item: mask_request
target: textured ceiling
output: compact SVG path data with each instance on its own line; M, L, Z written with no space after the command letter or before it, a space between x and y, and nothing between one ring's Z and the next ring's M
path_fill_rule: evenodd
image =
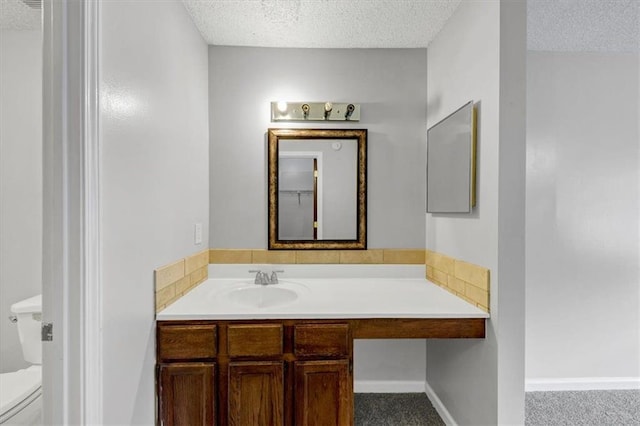
M587 51L640 52L640 0L528 0L527 6L528 46L529 50L558 51Z
M218 45L289 47L329 47L333 48L370 47L426 47L459 5L459 0L182 0L207 43ZM640 51L640 0L527 0L528 48L532 50L565 51ZM463 0L468 1L496 1L492 0Z
M460 0L182 0L207 43L215 45L278 47L344 48L401 48L426 47L459 5Z
M297 47L426 47L459 5L461 0L182 0L208 44L225 45ZM527 0L528 48L532 50L559 51L640 51L640 0ZM0 29L23 30L40 28L40 11L29 7L22 0L0 0ZM488 0L463 0L468 1L492 1Z
M0 29L9 30L35 30L41 28L41 10L32 8L20 0L0 0Z

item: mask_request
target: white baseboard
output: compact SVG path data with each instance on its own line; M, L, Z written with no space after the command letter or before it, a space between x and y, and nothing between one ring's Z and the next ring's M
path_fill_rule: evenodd
M525 379L525 392L544 391L571 391L594 390L636 390L640 389L640 377L587 377L583 378L551 378Z
M445 406L431 387L428 382L424 382L424 390L427 396L442 419L447 426L457 426L457 424Z
M354 383L354 392L357 393L423 393L425 389L424 381L387 381L365 380L356 380Z

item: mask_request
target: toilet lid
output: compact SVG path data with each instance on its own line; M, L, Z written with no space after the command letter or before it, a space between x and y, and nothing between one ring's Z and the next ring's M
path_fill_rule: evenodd
M13 372L0 374L0 416L4 414L12 408L27 398L41 387L42 377L41 365L35 365L24 369Z

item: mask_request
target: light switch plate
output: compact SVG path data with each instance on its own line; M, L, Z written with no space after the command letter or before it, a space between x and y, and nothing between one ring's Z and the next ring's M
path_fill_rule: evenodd
M196 245L202 243L202 234L203 230L202 225L201 223L196 223L194 226L194 242Z

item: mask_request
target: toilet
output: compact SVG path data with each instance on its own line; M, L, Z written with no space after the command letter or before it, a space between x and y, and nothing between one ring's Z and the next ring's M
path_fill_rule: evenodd
M17 319L16 323L24 359L32 365L27 368L12 372L0 374L0 425L4 426L13 425L42 425L42 365L41 323L42 301L41 294L11 305L12 319Z

